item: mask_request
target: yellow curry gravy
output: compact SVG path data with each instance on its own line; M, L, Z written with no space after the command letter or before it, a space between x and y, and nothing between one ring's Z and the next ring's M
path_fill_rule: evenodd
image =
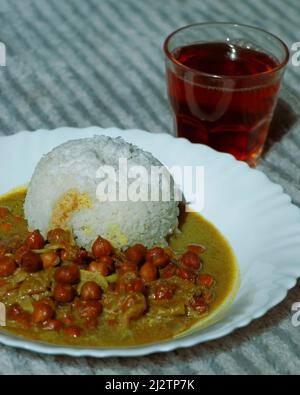
M32 339L57 344L96 347L124 347L133 346L161 341L180 335L193 328L204 326L216 319L220 311L227 307L234 297L238 286L239 273L234 254L228 243L216 228L197 213L186 213L181 221L180 232L169 238L169 247L179 254L192 244L199 244L205 247L205 252L201 255L202 265L201 273L208 273L214 277L215 282L212 291L213 299L206 314L201 315L190 309L187 313L186 306L187 301L195 291L199 292L199 287L191 285L188 281L175 276L167 280L172 284L176 286L177 290L172 300L159 303L155 303L150 300L148 310L141 318L129 322L124 319L111 320L112 311L116 314L116 310L120 310L118 297L115 293L107 291L105 295L107 303L107 310L104 308L97 327L84 330L79 338L74 338L66 336L63 331L48 331L36 326L27 329L8 319L6 327L1 328L1 330ZM26 191L19 191L0 198L0 206L9 208L14 217L10 224L0 222L0 246L8 240L13 243L25 238L27 234L27 225L23 215L23 204ZM14 302L21 302L30 312L31 304L27 302L29 297L22 294L17 289L5 294L5 281L0 279L0 299L7 307ZM26 280L30 287L30 281L40 281L41 274L35 273L26 275L31 278ZM65 306L60 306L57 315L70 311ZM49 271L43 274L44 278L53 278L53 272ZM148 285L149 293L155 285L156 281ZM20 281L24 281L24 272L21 276ZM76 324L77 317L75 313L74 319Z

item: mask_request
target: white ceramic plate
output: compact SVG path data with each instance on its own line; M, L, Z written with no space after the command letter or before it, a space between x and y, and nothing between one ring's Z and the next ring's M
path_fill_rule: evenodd
M163 163L168 166L177 165L199 165L205 168L205 206L202 214L216 226L227 237L237 256L241 274L241 286L234 302L223 318L215 324L187 336L147 346L130 348L86 348L64 347L29 341L9 335L0 334L0 342L7 345L50 354L61 354L75 356L107 357L112 356L135 356L168 351L183 347L187 347L224 336L236 329L247 325L254 319L262 316L270 309L284 299L288 290L296 284L296 280L300 275L300 211L291 201L279 185L274 184L261 172L251 169L244 163L236 161L231 155L218 153L206 146L192 144L184 139L177 139L165 134L152 134L138 130L102 129L95 127L84 129L61 128L53 131L24 132L8 137L0 137L0 195L29 181L35 166L42 155L61 143L71 139L89 137L98 134L120 136L142 148L151 152Z

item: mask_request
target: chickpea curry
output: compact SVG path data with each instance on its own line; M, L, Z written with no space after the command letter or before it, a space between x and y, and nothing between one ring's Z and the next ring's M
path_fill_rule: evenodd
M29 232L23 214L23 205L26 192L20 191L0 198L0 302L6 306L6 326L1 328L2 331L36 340L57 344L96 347L126 347L156 342L172 338L203 322L216 313L233 295L238 282L238 270L232 250L226 241L214 227L196 213L187 213L181 221L180 232L170 237L167 249L159 246L148 249L139 243L123 251L115 250L109 242L100 236L94 241L91 252L77 246L70 233L62 229L49 230L46 240L37 229Z

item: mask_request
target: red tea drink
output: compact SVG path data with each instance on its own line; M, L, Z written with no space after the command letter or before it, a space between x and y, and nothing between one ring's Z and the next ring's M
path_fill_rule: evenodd
M251 164L255 163L262 150L276 103L281 79L271 71L280 66L277 60L269 55L249 47L222 42L212 42L189 45L176 48L171 53L174 60L173 67L167 67L168 86L170 102L174 112L177 135L188 139L193 142L206 144L219 151L232 153L238 160L244 160Z

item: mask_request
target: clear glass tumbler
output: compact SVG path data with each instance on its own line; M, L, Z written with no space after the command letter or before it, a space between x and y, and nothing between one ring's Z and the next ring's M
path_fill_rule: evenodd
M169 99L173 111L177 136L186 138L193 142L206 144L221 152L228 152L234 155L237 159L247 161L251 166L255 166L263 148L276 104L285 67L289 59L289 52L287 47L280 39L265 31L254 27L228 23L205 23L186 26L172 33L165 41L164 48L166 58L167 80Z

